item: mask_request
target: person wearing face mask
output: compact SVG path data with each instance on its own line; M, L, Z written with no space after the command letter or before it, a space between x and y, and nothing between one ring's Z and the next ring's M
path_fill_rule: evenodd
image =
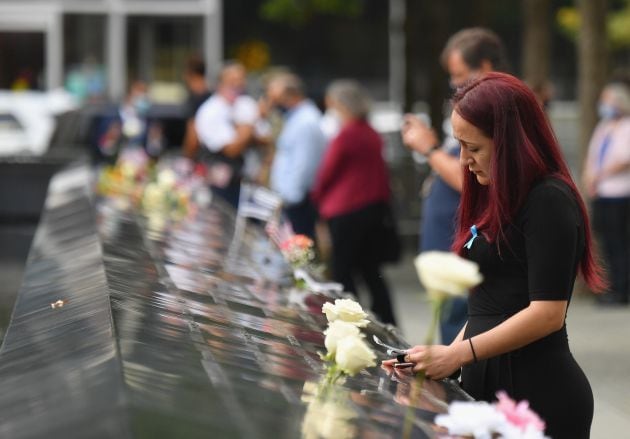
M280 195L283 202L283 210L295 233L303 234L315 239L315 224L317 217L317 212L309 196L320 163L326 146L326 141L320 127L321 113L314 103L305 96L304 85L299 77L291 73L280 73L270 79L267 85L266 94L269 104L276 108L283 114L284 124L276 142L276 150L271 169L270 187Z
M338 110L335 107L331 93L331 88L334 83L327 88L325 95L325 111L321 119L320 126L323 133L326 139L328 145L334 137L339 133L342 124L341 117Z
M130 85L126 96L122 104L117 108L98 125L96 144L101 155L107 162L114 163L122 147L133 148L144 148L148 155L152 157L157 157L163 149L165 141L161 127L158 122L149 120L149 111L151 107L146 82L139 80L133 80Z
M258 103L251 97L245 94L246 80L246 69L238 62L228 62L221 70L216 90L213 95L202 104L196 113L194 123L197 136L203 147L200 153L201 160L208 165L208 174L212 191L236 208L238 204L245 150L256 141L255 130L255 125L259 117Z
M588 380L571 354L565 321L576 277L579 272L591 290L601 292L606 286L602 268L597 263L585 204L575 184L547 118L532 91L523 82L508 74L492 72L455 92L451 119L454 137L461 143L462 192L453 250L478 265L484 281L469 293L469 320L450 345L415 346L407 350L404 360L414 363L413 372L423 371L431 379L443 379L461 368L461 386L475 400L495 401L497 391L504 390L515 400L526 400L546 424L545 434L555 439L589 439L593 413L593 395ZM384 361L383 367L392 368L397 359Z
M592 202L593 227L601 245L611 281L610 290L605 294L598 297L598 302L604 304L627 305L630 295L630 91L627 85L620 82L609 83L603 90L599 100L598 112L601 119L592 136L583 173L583 180L586 191Z
M444 125L448 128L444 141L440 144L436 133L419 118L408 114L402 130L403 142L418 155L431 167L432 173L426 180L422 191L425 195L423 203L420 230L419 252L435 250L444 251L450 249L455 231L456 210L459 203L462 186L462 175L459 160L460 145L450 131L450 121L446 120ZM474 78L490 71L503 71L507 69L507 62L502 42L494 32L483 28L468 28L460 31L451 36L441 54L441 64L449 72L451 88L458 88ZM457 298L450 301L443 314L440 326L442 343L450 343L466 321L466 298Z
M146 138L147 124L147 114L151 105L147 95L147 86L143 81L135 80L130 85L128 94L123 104L119 109L119 113L122 124L122 131L127 139L129 144L136 145L140 145L144 144Z
M330 85L327 92L327 101L340 116L341 129L328 146L312 192L312 198L318 206L320 216L327 221L332 243L332 276L334 280L343 284L344 290L357 294L354 276L360 274L368 288L372 300L372 309L383 322L395 324L395 320L388 288L381 271L383 246L378 238L383 235L383 224L390 195L388 169L383 157L383 142L380 136L368 123L369 99L357 81L337 80Z

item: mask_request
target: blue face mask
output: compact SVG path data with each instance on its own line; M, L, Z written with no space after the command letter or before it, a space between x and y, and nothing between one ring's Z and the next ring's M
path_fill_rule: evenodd
M145 115L148 111L151 105L150 101L144 96L140 96L136 98L135 98L133 102L133 105L136 111L141 115Z
M615 119L619 117L619 111L613 106L608 104L602 103L598 105L598 114L601 119L608 120Z
M276 104L275 108L277 109L282 116L286 116L290 109L286 106L281 104Z

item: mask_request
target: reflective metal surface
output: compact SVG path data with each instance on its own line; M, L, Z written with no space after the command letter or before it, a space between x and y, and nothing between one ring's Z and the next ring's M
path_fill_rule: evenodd
M322 332L327 326L320 306L335 297L294 289L289 269L260 226L234 215L232 210L218 201L177 223L144 214L117 199L89 200L91 173L83 166L58 174L48 196L46 209L30 254L25 279L0 356L0 437L138 437L157 438L210 437L223 438L400 437L414 381L392 378L379 368L370 368L333 389L321 385L325 373L318 352L325 351ZM431 419L446 408L445 401L467 398L454 384L428 382L413 410L416 418L412 437L432 437ZM394 330L373 321L364 332L381 360L386 358L385 350L372 342L372 333L389 345L406 346Z
M112 318L99 240L96 230L94 209L89 200L88 169L83 167L75 167L54 177L51 181L44 211L31 248L22 284L0 354L0 437L13 438L54 437L132 437L124 404L125 393L116 341L112 332Z

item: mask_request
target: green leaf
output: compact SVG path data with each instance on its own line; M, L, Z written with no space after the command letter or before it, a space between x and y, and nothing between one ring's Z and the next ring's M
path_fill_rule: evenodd
M261 18L274 22L288 24L294 27L300 27L306 24L316 15L329 15L347 17L353 18L358 16L362 13L365 0L266 0L260 7L260 14Z

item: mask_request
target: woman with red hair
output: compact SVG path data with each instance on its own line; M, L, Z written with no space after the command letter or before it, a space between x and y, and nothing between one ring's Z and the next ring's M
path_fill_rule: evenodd
M565 319L578 270L592 290L601 291L605 285L600 268L594 259L588 218L584 204L571 177L549 123L534 95L520 80L504 73L490 73L458 91L453 98L454 108L452 119L454 135L461 144L460 162L463 168L464 179L454 251L479 264L484 280L469 296L468 322L450 346L415 346L408 351L406 360L416 363L414 371L424 370L427 376L437 379L449 376L462 367L462 386L474 399L492 401L498 390L504 390L517 400L526 399L546 422L546 433L554 438L588 438L593 414L593 397L589 382L569 350Z

